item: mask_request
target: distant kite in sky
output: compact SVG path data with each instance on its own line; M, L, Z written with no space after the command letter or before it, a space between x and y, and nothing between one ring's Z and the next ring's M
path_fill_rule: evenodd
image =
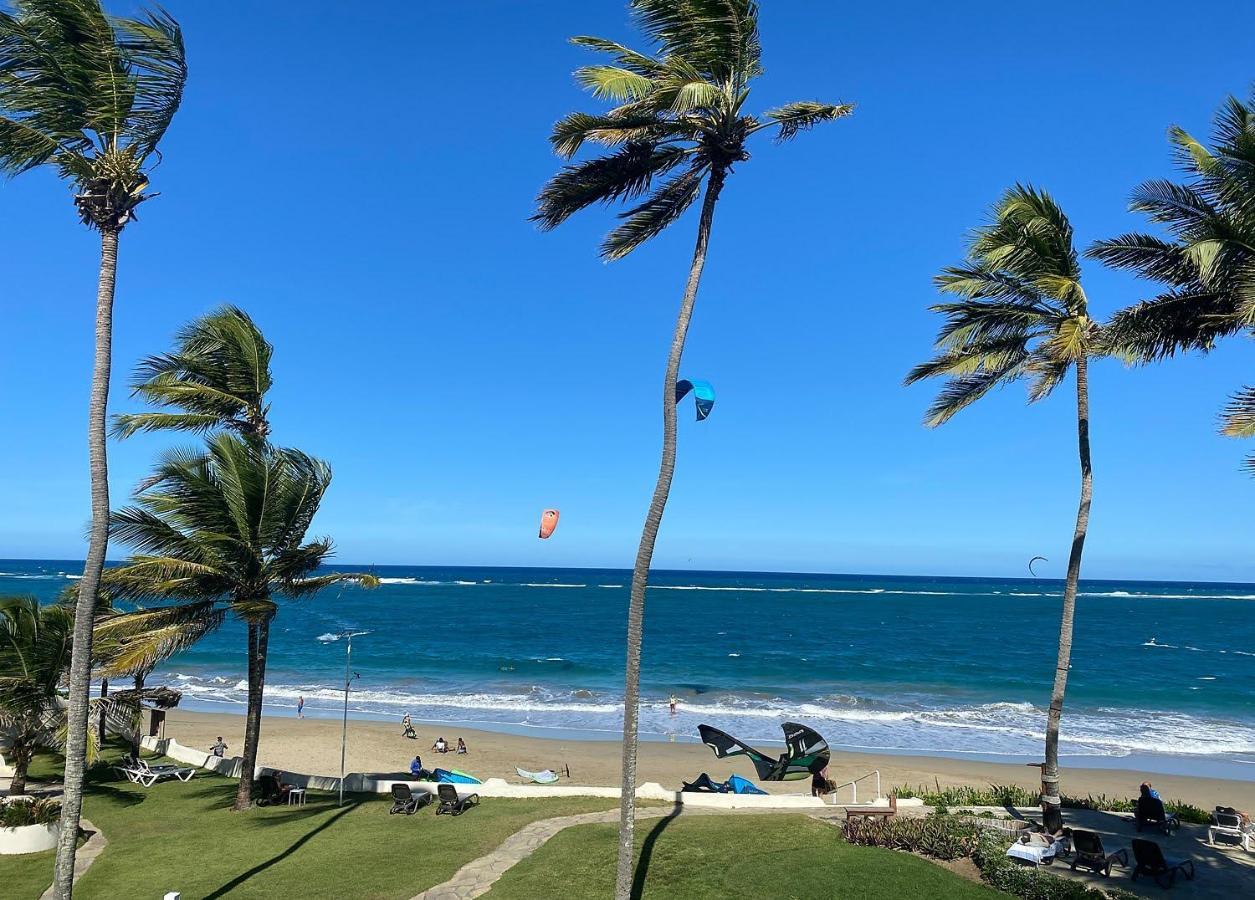
M548 539L553 533L558 523L559 517L559 510L555 509L546 509L542 514L540 523L539 536L542 539Z
M1029 560L1028 567L1030 573L1033 577L1037 577L1033 567L1034 562L1040 560L1048 562L1049 560L1042 556L1036 556Z
M715 400L715 395L713 387L709 382L698 380L693 381L687 380L681 380L676 383L676 403L678 404L691 390L694 395L696 406L697 420L701 421L708 417L713 408Z

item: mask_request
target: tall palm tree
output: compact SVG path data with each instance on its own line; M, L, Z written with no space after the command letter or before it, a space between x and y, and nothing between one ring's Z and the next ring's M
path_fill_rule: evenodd
M57 604L41 606L33 596L0 596L0 725L8 731L11 759L14 770L10 791L12 795L25 794L28 768L37 747L48 742L61 723L60 686L70 667L73 638L73 609Z
M270 624L278 609L276 597L300 598L337 583L352 582L373 587L379 583L375 576L357 573L314 574L333 552L330 538L306 541L306 534L329 485L332 471L325 463L296 450L272 447L225 431L211 437L204 452L171 451L137 492L134 504L111 514L111 534L136 551L125 564L106 573L110 590L119 598L188 601L200 611L189 610L189 618L217 615L223 609L246 623L248 639L248 702L242 773L234 807L238 810L250 806L260 729Z
M1028 379L1030 403L1048 396L1072 370L1075 374L1078 446L1081 480L1078 510L1068 563L1062 607L1057 659L1047 723L1042 778L1043 807L1059 806L1058 736L1069 671L1076 598L1092 497L1092 472L1089 429L1088 365L1090 357L1102 354L1102 329L1090 318L1070 222L1047 192L1019 184L1005 193L996 207L991 222L975 231L965 263L946 269L934 280L939 290L958 299L931 307L945 317L937 342L938 355L909 372L907 384L940 376L948 380L926 414L925 424L937 427L999 385Z
M1167 286L1162 294L1115 314L1109 328L1114 350L1136 363L1158 360L1193 349L1209 352L1220 338L1243 332L1255 335L1255 91L1247 103L1231 96L1216 114L1211 149L1176 125L1168 130L1177 161L1190 179L1183 184L1165 180L1149 180L1135 191L1130 206L1167 230L1171 240L1136 232L1096 243L1086 254L1116 268L1130 270ZM1255 437L1255 386L1237 392L1222 417L1222 432L1233 437ZM1245 464L1255 474L1254 454Z
M576 212L596 203L631 202L620 223L602 242L601 256L618 260L668 228L703 194L696 242L665 369L662 389L663 447L656 486L647 513L634 566L629 605L626 664L621 817L616 896L627 897L631 885L640 662L644 603L650 563L673 476L676 451L675 389L687 333L705 261L716 203L734 164L749 159L747 141L757 132L773 128L779 141L788 140L816 124L851 114L852 106L805 101L786 104L756 117L744 112L752 81L761 73L757 5L751 0L632 0L634 20L655 49L644 53L599 37L575 37L572 43L608 55L612 63L580 67L575 78L597 98L615 104L605 113L572 113L555 124L550 142L561 157L571 160L587 141L610 149L605 153L565 167L540 191L535 219L545 231L556 227Z
M171 353L151 356L141 362L132 381L132 395L142 398L152 405L180 410L176 412L155 412L115 415L113 435L124 438L142 431L172 430L202 433L219 427L264 440L269 434L267 394L272 385L270 366L273 348L247 313L235 306L225 306L186 325L176 336L177 346Z
M0 11L0 172L12 176L48 164L75 187L74 202L81 222L101 234L101 257L96 304L95 353L88 422L92 523L80 597L69 686L69 724L63 809L55 878L57 895L67 899L72 893L73 866L81 807L87 730L92 611L106 550L109 506L106 451L106 410L110 374L112 316L119 236L143 202L151 198L147 172L158 155L157 148L181 102L187 72L182 35L177 22L161 10L133 19L108 16L98 0L14 0L11 12Z

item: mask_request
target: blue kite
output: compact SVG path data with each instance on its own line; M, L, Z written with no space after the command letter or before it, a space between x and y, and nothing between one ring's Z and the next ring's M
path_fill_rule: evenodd
M695 400L697 421L701 421L707 418L713 409L715 398L713 386L709 382L698 380L681 380L676 383L676 400L677 404L692 390Z

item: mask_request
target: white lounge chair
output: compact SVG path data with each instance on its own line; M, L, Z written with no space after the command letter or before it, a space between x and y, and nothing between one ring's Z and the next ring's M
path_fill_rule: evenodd
M1226 812L1218 808L1212 815L1212 823L1208 829L1208 840L1209 844L1215 844L1217 835L1236 840L1244 850L1250 852L1255 844L1255 825L1243 823L1242 816L1235 812Z
M176 778L182 782L190 781L197 771L192 767L180 767L172 765L159 765L153 766L142 759L131 759L113 768L123 773L132 783L140 784L147 788L164 778Z

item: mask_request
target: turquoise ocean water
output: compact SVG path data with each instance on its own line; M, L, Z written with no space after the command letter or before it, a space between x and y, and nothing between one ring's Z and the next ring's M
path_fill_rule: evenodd
M655 571L647 606L643 674L642 734L652 739L688 738L703 721L750 740L778 740L783 720L808 722L840 749L957 754L1012 760L1038 759L1056 649L1061 583L1054 580ZM496 728L613 738L620 727L625 616L630 573L621 570L377 567L384 584L373 592L350 587L284 606L272 631L266 703L276 712L291 711L302 693L312 715L340 714L345 645L325 639L344 628L370 632L355 639L353 713ZM1110 765L1131 758L1162 771L1215 772L1255 779L1255 584L1085 581L1078 602L1073 663L1060 749L1079 762ZM233 623L161 667L151 679L183 690L185 707L242 712L245 695L244 628ZM81 562L0 560L0 594L31 593L50 601L81 571ZM673 692L680 700L678 716L669 715L666 700Z

